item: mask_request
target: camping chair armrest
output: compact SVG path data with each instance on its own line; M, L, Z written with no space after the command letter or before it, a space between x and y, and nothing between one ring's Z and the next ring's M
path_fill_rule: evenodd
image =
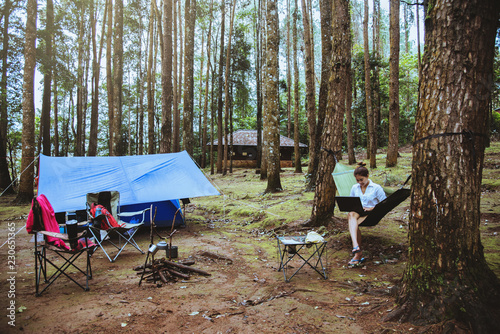
M131 217L135 216L142 215L142 219L141 223L143 223L145 220L145 216L146 212L150 210L150 208L146 208L146 209L140 211L130 212L121 212L117 215L120 217Z
M87 234L87 231L85 230L82 232L77 234L77 237L73 238L69 238L67 234L55 232L43 231L36 231L39 233L43 235L52 237L60 239L64 241L68 241L77 240Z

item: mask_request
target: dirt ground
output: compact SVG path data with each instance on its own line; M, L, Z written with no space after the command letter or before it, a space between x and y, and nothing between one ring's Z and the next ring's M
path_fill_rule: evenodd
M35 298L33 244L23 227L30 207L15 207L7 213L3 212L0 226L0 260L3 267L0 275L1 307L4 313L0 326L0 333L130 333L135 332L154 333L440 333L439 325L426 327L416 326L408 323L382 322L381 318L395 307L394 290L401 278L406 262L409 199L377 226L363 230L364 265L358 268L346 268L351 248L344 215L324 228L327 249L323 258L328 278L324 279L309 267L304 267L287 283L279 268L276 235L303 235L312 229L301 226L304 219L310 212L312 194L302 194L301 177L288 170L283 173L284 193L274 196L265 196L259 193L264 187L253 172L238 170L230 177L214 177L214 181L224 194L224 203L210 198L193 199L186 209L186 227L180 228L173 238L173 244L178 246L179 257L175 260L193 259L194 267L210 272L210 276L192 274L189 279L163 284L156 284L144 281L139 287L140 276L133 268L144 263L146 256L129 247L111 264L100 249L91 257L93 278L90 282L90 291L85 292L66 278L60 278L40 297ZM500 216L497 209L483 213L481 233L484 243L496 247L485 247L488 261L498 276L500 265L498 258L498 232L500 228ZM15 272L8 268L7 235L15 224ZM143 228L136 238L142 249L147 250L149 243L149 228ZM498 200L498 191L489 189L483 196L494 202ZM232 260L218 260L202 256L202 252L212 252ZM9 324L9 305L15 302L14 327ZM0 198L0 206L7 206L12 197L4 196ZM292 267L299 268L301 263L298 259L291 262ZM160 234L167 235L171 230L159 229ZM293 217L284 219L284 211ZM242 189L246 194L237 193L236 188Z

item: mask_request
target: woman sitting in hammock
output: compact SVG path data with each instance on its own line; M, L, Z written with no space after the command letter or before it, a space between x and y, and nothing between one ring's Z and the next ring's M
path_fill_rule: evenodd
M368 178L369 172L364 163L359 163L357 168L353 171L357 182L351 189L350 196L359 197L365 211L371 211L377 204L385 199L386 195L383 189L380 185L376 184ZM348 266L357 266L366 260L362 257L362 251L360 247L361 237L359 226L365 219L368 212L366 214L362 215L356 212L349 212L348 217L349 231L351 236L353 249L352 251L353 257L348 264Z

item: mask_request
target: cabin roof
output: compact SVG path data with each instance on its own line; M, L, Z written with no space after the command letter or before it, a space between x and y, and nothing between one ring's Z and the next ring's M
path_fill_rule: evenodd
M238 146L257 146L257 130L238 130L233 133L233 145ZM294 147L294 140L285 136L280 135L280 147ZM299 147L304 148L308 145L299 142ZM218 145L218 138L213 143L214 147ZM224 144L224 137L223 142Z

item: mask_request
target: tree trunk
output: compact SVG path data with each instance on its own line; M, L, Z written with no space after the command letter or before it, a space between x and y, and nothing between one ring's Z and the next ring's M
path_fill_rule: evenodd
M192 156L194 152L194 137L193 130L194 108L194 38L196 18L196 7L197 5L196 0L186 0L185 5L185 19L186 23L185 34L185 63L184 106L183 129L183 145L185 150Z
M418 64L418 74L419 80L420 82L421 74L421 54L420 35L420 17L419 19L420 5L418 4L415 6L416 10L416 18L417 38L417 44Z
M263 121L262 116L263 101L262 100L262 74L260 69L262 68L262 40L263 36L262 32L263 28L261 24L262 10L262 5L261 0L258 0L257 16L256 20L257 20L255 31L256 29L256 53L256 65L255 69L256 77L256 91L257 107L256 116L257 138L257 169L261 171L263 153L262 144L262 125Z
M316 142L317 138L316 131L316 110L315 91L314 68L311 40L311 32L309 18L306 5L305 0L302 0L302 11L304 31L304 52L306 91L306 109L309 133L309 157L308 176L309 180L305 190L310 191L314 188L316 180L317 169L316 150Z
M322 144L321 135L323 132L329 96L329 84L331 73L332 45L332 12L333 0L320 0L321 24L321 44L322 48L320 89L319 90L317 118L318 119L316 131L317 135L316 146L314 150L316 152L314 165L319 167L321 146ZM342 147L342 136L334 138L339 142L334 145Z
M34 135L35 126L34 87L34 80L36 61L36 40L37 0L27 0L27 11L24 55L25 57L24 69L22 106L23 114L22 149L21 167L20 184L16 202L21 203L28 203L32 200L34 193L33 189L34 173L35 138Z
M302 173L301 158L299 142L300 138L299 136L300 132L300 125L299 118L300 106L299 73L297 54L297 40L298 36L297 29L298 2L299 1L294 0L293 23L292 34L293 32L293 51L294 73L294 146L295 168L295 173Z
M181 127L180 110L179 106L181 99L182 95L183 69L183 53L184 55L183 46L183 32L182 28L183 26L182 22L181 9L181 3L179 0L178 4L178 8L177 12L178 16L178 35L176 34L174 35L179 37L179 51L176 53L178 61L177 89L176 93L177 99L176 109L174 109L175 113L174 114L174 152L178 152L181 151Z
M375 60L373 68L373 87L372 91L373 95L372 103L373 121L374 122L373 129L374 133L373 137L374 147L372 150L376 155L376 151L378 147L378 140L380 124L381 112L380 89L380 68L379 64L381 60L380 53L380 0L373 0L373 36L373 55Z
M179 53L177 50L178 23L177 22L177 0L173 0L173 65L173 118L172 141L172 152L180 152L180 120L179 107L178 84L178 63Z
M198 143L200 150L199 164L202 169L202 162L203 158L202 155L203 147L202 149L203 133L203 127L204 123L203 116L204 116L203 109L204 104L203 101L204 96L203 79L205 56L204 54L205 50L204 46L209 42L205 43L205 30L203 27L201 33L202 37L201 44L201 50L199 74L198 93L199 97L198 98L198 111L199 109L198 118Z
M92 89L92 98L91 121L89 141L88 156L96 156L97 154L99 115L98 108L99 110L99 91L100 71L100 67L103 49L106 23L107 11L112 10L108 7L108 3L106 0L104 12L101 35L101 41L98 52L97 50L96 31L96 15L94 9L94 1L91 1L92 11L91 9L92 21L92 33L93 55L93 73L92 80L93 84Z
M260 74L261 82L261 101L262 105L261 122L261 152L260 175L260 180L267 180L268 174L267 168L268 168L267 154L268 150L268 138L267 140L268 133L266 130L266 124L268 124L266 120L267 114L267 105L266 93L267 67L267 24L266 20L267 6L267 0L262 0L260 11L262 19L261 24L261 63L262 73ZM259 117L257 117L257 126L259 126Z
M59 117L58 105L59 107L58 92L58 78L56 73L54 76L54 93L53 91L54 99L54 156L60 156L60 146L59 124L58 115Z
M347 141L348 163L351 164L356 164L356 159L354 149L353 127L352 114L353 88L353 82L352 61L352 49L353 45L352 43L351 22L350 17L347 21L349 33L346 35L349 49L347 62L348 64L346 70L346 84L347 88L346 95L346 117L345 115L346 123Z
M109 140L108 145L109 155L112 156L114 155L113 149L114 145L113 124L113 116L114 94L113 89L114 85L113 80L113 74L112 57L113 51L112 47L113 31L113 4L112 0L107 0L108 6L107 34L106 41L107 45L106 50L106 72L107 86L108 108L108 132Z
M138 74L137 82L138 90L138 107L136 119L137 119L136 129L137 137L138 135L137 142L138 148L136 148L137 155L143 155L144 153L144 95L144 86L145 78L142 63L143 59L142 54L142 47L139 50L139 55L137 60ZM138 17L139 23L140 31L143 32L143 17L141 12ZM142 33L138 34L139 45L142 45Z
M155 13L154 8L155 2L152 0L151 2L149 24L149 44L147 72L147 104L148 126L148 154L155 154L155 143L154 120L154 100L153 81L155 76L153 72L154 52L154 39Z
M265 94L266 105L264 111L266 115L264 122L264 130L267 135L264 144L267 148L267 171L268 181L265 193L272 193L281 191L282 189L280 178L280 155L279 110L279 36L278 5L277 0L267 0L267 14L266 18L267 28L266 57L266 76L265 83L266 87Z
M230 19L230 23L228 35L228 41L226 53L226 58L224 86L224 95L225 99L224 104L224 118L225 116L224 125L224 158L223 175L226 175L228 166L229 148L229 135L232 141L232 134L229 133L229 117L231 104L230 101L230 80L229 80L231 68L231 42L233 30L234 17L236 4L236 0L233 0L231 14Z
M365 76L365 96L366 104L368 136L368 143L367 155L370 160L370 168L376 168L376 146L375 142L376 134L374 124L375 126L375 119L372 106L371 91L371 84L370 75L371 71L369 57L370 59L369 50L368 27L369 6L368 3L369 0L365 0L365 5L363 26L364 44L364 54Z
M328 103L325 118L325 127L321 138L322 146L334 152L340 151L341 147L342 129L346 100L346 80L347 68L351 66L348 62L350 58L350 48L349 41L345 36L350 33L349 28L349 22L350 18L348 1L342 0L333 0L333 28L331 73ZM315 194L311 220L311 225L318 226L323 224L325 220L332 216L335 205L335 194L336 190L334 181L331 175L335 166L335 157L324 151L320 153L320 166L318 172L318 180L315 189Z
M113 154L119 156L124 154L124 149L122 141L122 97L123 75L123 0L116 0L115 6L114 47L113 60L114 76L113 80L114 86L113 92L114 96L113 101L113 121L114 143Z
M53 25L54 21L53 0L47 0L46 9L46 29L44 38L46 46L45 52L44 73L44 80L42 104L42 109L40 121L40 135L42 138L42 153L50 157L51 153L50 130L51 93L52 73L52 61L53 63L52 55Z
M291 92L292 82L291 75L292 71L291 60L291 36L290 27L291 15L290 0L286 0L286 70L287 90L286 88L287 96L287 137L291 139L291 126L292 122L291 115L292 96Z
M403 3L404 23L404 33L405 39L404 43L406 56L410 54L410 25L413 20L412 13L410 9L410 5L407 3ZM407 68L405 75L404 81L407 87L406 92L405 101L406 99L406 111L405 109L406 114L410 114L411 104L411 99L412 93L410 88L409 90L411 79L411 72L410 68Z
M4 12L3 23L4 23L2 31L3 35L2 64L2 72L0 86L0 158L0 183L0 189L6 194L11 194L15 192L11 185L12 180L10 175L7 157L8 135L8 119L7 96L7 73L8 63L9 41L8 28L9 30L9 21L12 5L11 0L6 0L4 4Z
M99 71L98 67L96 33L97 28L96 25L96 15L95 11L94 0L90 0L90 7L91 33L93 58L92 62L92 66L91 105L91 118L88 153L88 156L95 156L97 152L98 120L98 109ZM105 8L104 12L103 23L103 27L105 26L106 10Z
M216 75L212 75L211 92L210 115L211 113L210 126L210 137L211 141L210 148L210 170L211 176L215 174L214 148L215 132L214 127L215 129L216 116L217 112L216 108L215 97L216 92L215 91L216 83L218 78ZM214 63L213 74L217 73L217 60L216 62L217 54L217 45L215 45L213 57Z
M82 124L82 140L80 149L84 157L86 150L85 144L87 135L86 129L88 104L89 92L88 86L89 80L89 71L91 70L90 57L90 53L91 31L87 22L85 25L86 32L84 34L84 42L85 40L83 57L84 70L83 83L82 92L83 90L82 99L82 117L83 115Z
M397 165L399 134L399 57L400 29L399 31L400 4L399 0L390 0L390 59L389 100L389 128L388 145L386 163L386 167L393 167Z
M217 173L223 173L223 156L224 152L223 141L223 101L222 97L223 87L223 74L224 68L223 64L224 54L224 44L225 22L225 2L223 1L221 5L221 15L220 46L219 71L218 75L219 75L218 103L217 130L218 135L217 158Z
M211 46L212 32L213 10L213 0L211 0L209 14L209 28L207 36L207 65L205 83L205 97L203 111L203 122L201 140L201 168L206 168L207 144L208 120L208 112L209 90L209 86L211 67ZM213 143L213 136L211 136L212 140Z
M496 333L500 325L498 314L500 307L500 281L486 264L480 237L480 211L481 185L485 147L488 143L487 122L488 106L492 90L491 81L495 48L495 39L500 13L500 2L493 0L454 0L452 6L445 0L430 1L426 18L426 50L423 57L422 80L419 91L419 102L416 120L413 150L411 210L409 232L409 256L398 300L400 306L389 315L389 319L417 322L421 324L436 323L451 320L461 322L477 333Z
M79 29L78 34L78 48L77 81L77 91L76 114L76 127L75 150L74 152L75 156L83 156L84 154L83 150L84 132L84 94L85 92L84 87L85 69L84 71L85 35L85 6L82 2L78 3L79 11L78 25Z
M173 53L172 44L172 0L164 0L163 21L163 27L164 31L163 36L162 83L162 121L161 130L160 153L167 153L171 152L172 140L172 107L173 97L172 74L172 57Z

